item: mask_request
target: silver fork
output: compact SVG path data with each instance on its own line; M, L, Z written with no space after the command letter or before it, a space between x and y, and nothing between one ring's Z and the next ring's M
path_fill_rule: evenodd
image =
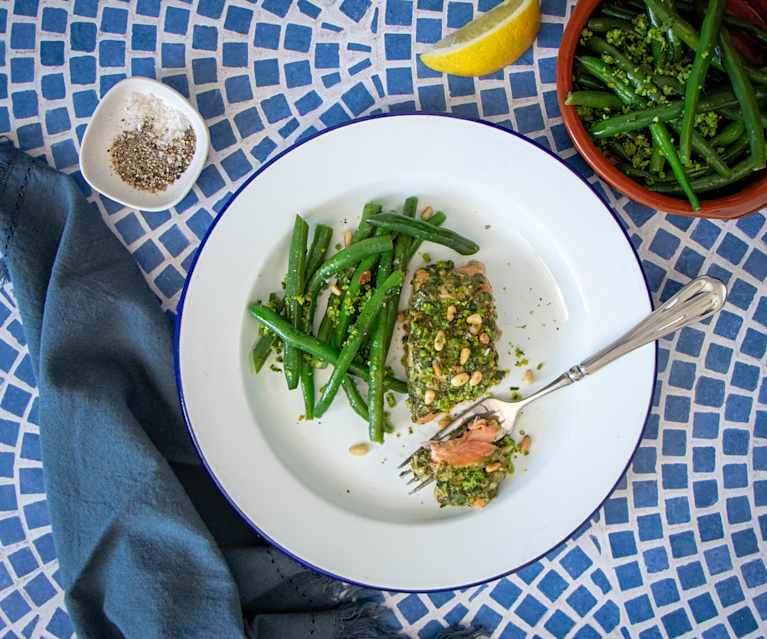
M727 292L726 287L720 280L707 276L701 276L691 281L628 332L589 358L573 366L551 382L528 397L513 402L494 397L482 398L464 410L431 438L429 442L442 441L458 436L481 409L485 415L494 414L499 416L506 432L512 433L518 415L523 409L539 399L555 391L570 385L597 371L619 358L647 344L657 340L686 326L700 321L719 311L725 303ZM431 477L422 481L409 492L412 494L431 484L435 479ZM399 465L399 470L408 465L417 450ZM400 472L400 478L413 474L409 468ZM418 482L419 478L413 475L407 485Z

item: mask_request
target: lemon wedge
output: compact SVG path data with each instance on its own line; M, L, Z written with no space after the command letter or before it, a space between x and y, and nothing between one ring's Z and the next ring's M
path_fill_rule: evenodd
M539 0L507 0L499 5L438 42L433 47L421 54L421 59L425 65L434 70L462 76L478 76L492 73L513 62L532 45L539 28L540 20Z

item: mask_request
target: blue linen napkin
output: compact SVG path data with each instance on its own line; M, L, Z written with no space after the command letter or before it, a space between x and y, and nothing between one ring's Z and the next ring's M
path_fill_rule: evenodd
M381 623L382 609L360 591L307 570L262 541L231 508L202 467L185 428L178 405L173 374L170 326L131 256L103 223L97 208L86 201L73 180L5 143L0 144L0 250L19 306L40 395L39 411L46 490L68 609L79 637L306 639L373 639L398 636ZM477 637L479 633L458 629L444 633L452 639Z

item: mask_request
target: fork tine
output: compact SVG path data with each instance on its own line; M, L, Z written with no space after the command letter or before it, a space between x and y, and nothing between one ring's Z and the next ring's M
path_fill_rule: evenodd
M411 485L418 482L419 480L419 478L418 477L414 475L407 483L406 481L406 485Z
M410 490L408 494L412 495L417 492L429 485L435 481L435 479L433 476L425 480L417 486L411 490Z
M412 473L412 470L408 468L404 470L399 473L399 477L402 478Z

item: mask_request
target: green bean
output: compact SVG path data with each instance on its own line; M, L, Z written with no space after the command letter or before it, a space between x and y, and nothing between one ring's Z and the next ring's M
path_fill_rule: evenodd
M595 16L589 20L587 26L591 31L603 33L616 29L629 31L633 30L633 25L630 21L619 18L600 16Z
M300 371L300 378L302 395L304 402L304 416L306 420L314 419L315 386L314 384L313 363L307 359L303 359ZM302 352L301 357L305 357Z
M636 168L629 164L622 163L617 166L622 172L631 177L640 179L647 182L647 184L674 184L678 186L678 183L675 178L668 179L663 175L654 174L650 171ZM694 179L711 173L710 167L707 166L695 169L685 168L685 173L688 179Z
M403 233L398 236L393 252L391 268L392 271L400 270L404 278L407 272L411 253L410 250L415 243L420 246L421 242L419 238L415 237L410 237ZM396 322L402 290L402 285L393 293L385 309L385 334L384 349L387 354L389 350ZM428 220L426 221L421 220L420 222L424 227L438 228ZM408 208L406 203L405 209L407 213Z
M755 170L752 158L748 157L733 167L731 176L727 178L717 175L706 176L692 181L690 186L698 193L703 193L723 188L739 181L745 178ZM664 193L675 194L680 191L676 185L655 185L648 188L657 192Z
M665 32L666 39L669 45L668 55L666 56L670 61L675 62L681 58L682 52L681 42L675 33L672 28L668 27ZM666 6L670 6L670 0L661 0Z
M370 340L369 359L368 407L369 421L369 436L371 440L379 443L383 441L383 429L385 421L384 406L384 391L383 382L388 351L388 344L386 339L388 322L388 313L390 308L396 308L399 303L394 301L392 292L392 296L385 300L376 320L374 326ZM378 265L376 276L376 283L384 282L389 276L393 269L393 261L395 253L402 250L402 244L409 246L410 238L400 234L395 243L394 250L382 253ZM403 209L405 213L414 215L417 207L417 199L409 198ZM401 284L396 290L401 291Z
M746 31L764 43L767 43L767 31L764 30L746 20L732 15L726 14L723 19L726 24L740 28Z
M628 9L608 4L601 5L601 12L606 16L623 19L630 21L638 14Z
M587 42L587 46L600 54L610 56L625 74L634 87L635 98L629 100L624 100L627 104L642 105L645 97L657 103L660 99L658 89L652 81L652 77L646 69L637 66L615 47L599 36L592 36Z
M274 344L277 339L273 333L267 332L260 337L252 352L252 359L254 367L256 373L259 373L272 350ZM282 314L284 311L284 299L274 292L269 295L269 304L277 313Z
M679 80L672 76L655 74L651 77L651 81L660 89L662 94L665 96L672 94L679 95L683 92L684 86Z
M365 239L352 244L324 262L315 272L306 287L306 296L308 303L304 305L305 309L303 327L306 332L311 332L314 321L314 314L319 293L324 283L335 274L369 256L391 249L393 245L391 236L387 235Z
M384 309L392 303L390 299L377 317L370 342L369 367L368 403L369 425L369 437L373 442L383 443L383 428L385 420L384 409L384 392L383 381L387 351L386 346L387 317Z
M319 223L315 228L311 247L307 258L306 271L306 279L310 279L325 258L333 233L332 227ZM300 368L300 378L305 408L305 418L309 420L313 419L314 395L314 366L305 359Z
M378 315L383 304L390 290L395 287L401 285L403 278L401 271L395 271L383 282L378 284L373 294L366 303L355 323L353 334L347 341L342 349L330 378L325 386L315 407L315 416L320 417L325 413L336 394L339 386L345 376L373 322Z
M743 123L750 142L751 159L756 170L764 168L767 157L766 153L764 127L761 121L761 115L753 87L746 73L739 53L734 49L728 32L723 28L719 35L724 65L731 82L733 90L738 99L743 117Z
M418 198L414 196L406 198L403 207L403 214L409 217L414 218L416 214L418 205Z
M663 0L645 0L646 4L652 9L663 23L670 25L681 41L693 50L697 50L700 37L696 29L676 12L672 6L664 6ZM743 64L745 72L752 81L762 85L767 85L767 70L754 68ZM712 57L711 64L720 71L725 70L721 58L715 48Z
M582 74L574 77L574 81L577 85L577 90L589 90L604 91L605 85L589 75Z
M255 346L252 351L252 360L254 367L256 373L260 372L263 366L272 350L273 345L276 338L274 334L271 333L261 336L261 337Z
M318 339L324 342L330 342L332 333L334 328L334 324L332 320L332 315L326 311L326 312L321 321L317 334ZM328 310L333 302L337 307L338 305L337 300L340 298L332 295L328 302Z
M722 147L730 145L741 137L745 130L745 128L741 120L736 120L726 124L722 129L711 141L711 145L714 147Z
M699 133L694 129L691 138L691 144L698 155L721 176L727 177L731 174L731 170L721 158L712 145ZM678 132L680 131L680 125L676 122L669 123L673 129Z
M427 221L427 223L433 226L441 226L445 221L447 217L443 211L436 211ZM422 239L414 238L409 247L406 259L406 264L410 262L422 244Z
M406 198L403 208L403 215L410 218L415 218L418 206L418 198L413 196ZM417 239L401 233L399 234L395 242L395 255L397 250L397 246L401 245L400 252L407 251L408 247Z
M342 388L343 388L351 408L367 423L369 422L369 415L367 405L365 401L362 397L354 381L347 374L342 383Z
M304 293L306 269L306 249L308 234L308 225L300 215L296 215L294 223L289 255L285 293L287 316L295 328L299 327L301 319L300 315L301 309L299 297ZM295 389L299 384L302 361L300 351L286 343L285 348L283 369L289 389Z
M722 113L731 120L742 121L743 116L742 115L741 110L729 107L721 110ZM761 120L763 127L767 129L767 112L764 110L767 105L761 105L760 108L761 116ZM759 89L756 89L757 94Z
M653 37L650 42L651 53L656 64L657 65L665 64L666 57L665 43ZM654 12L648 6L646 10L650 23L655 28L660 29L661 25L659 20Z
M338 312L340 318L340 310L342 299L340 296L332 296L329 300L321 322L318 334L322 336L323 341L328 341L333 331L337 324L332 318ZM364 205L361 217L360 223L352 235L351 245L369 237L373 232L373 228L367 221L369 217L381 212L382 206L372 202ZM338 284L339 288L344 289L350 280L348 274L342 274L339 278Z
M378 260L378 255L371 255L360 262L352 275L341 299L339 310L339 317L332 335L331 344L336 348L340 348L344 340L354 312L354 306L363 284L363 280L366 272L370 277L372 274L372 270ZM372 278L368 277L368 281Z
M638 97L630 86L623 82L603 60L592 56L579 56L578 59L594 77L605 83L618 97L622 101L627 104L636 104Z
M339 357L339 352L326 343L311 335L297 329L272 309L264 304L250 304L249 310L250 314L265 326L271 330L284 341L290 343L300 350L326 362L330 364L337 364ZM400 393L407 393L407 383L388 374L384 382L387 389ZM369 377L367 368L353 362L348 368L348 372L357 377L361 378L367 382Z
M564 104L571 106L582 106L603 109L619 109L622 103L615 95L607 91L574 91L569 93Z
M714 51L717 36L719 32L726 5L726 0L710 0L704 17L692 67L686 82L683 113L679 136L680 158L684 164L689 164L691 157L693 129L697 112L697 106Z
M700 209L700 203L684 171L684 168L676 152L676 150L664 124L658 123L651 123L650 129L654 142L660 147L661 151L668 161L674 175L689 201L692 209L696 211Z
M631 160L626 153L622 145L613 139L609 139L607 142L607 148L616 158L621 159L629 163Z
M370 218L370 223L376 226L435 243L445 245L463 255L471 255L479 251L479 246L474 242L450 230L432 226L425 221L414 219L395 213L382 213Z
M730 162L736 159L745 151L749 148L749 139L744 135L727 147L725 151L722 155L722 159L727 162Z
M683 101L675 101L666 105L634 111L602 120L591 126L589 130L592 136L596 139L604 138L623 133L646 128L653 122L666 122L677 119L681 115L683 108ZM720 110L738 104L738 100L732 92L727 90L719 90L700 99L697 108L698 113ZM767 90L759 88L756 92L757 96L767 95Z
M665 161L665 157L661 151L661 149L653 137L653 142L649 166L651 171L655 173L659 173L662 171Z
M312 242L306 262L306 279L310 279L313 274L325 258L332 237L333 231L331 227L323 224L317 224L315 227Z
M373 229L369 222L369 218L380 213L383 207L379 204L370 202L364 205L360 223L352 235L352 244L368 238L373 234Z

